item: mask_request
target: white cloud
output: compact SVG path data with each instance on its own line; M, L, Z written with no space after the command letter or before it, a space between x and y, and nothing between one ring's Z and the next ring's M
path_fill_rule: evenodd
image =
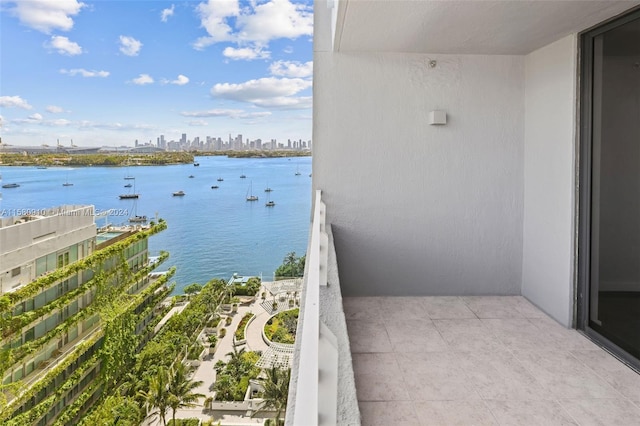
M58 106L52 105L50 105L46 107L46 111L50 113L60 113L64 112L64 109Z
M175 5L173 3L170 8L164 9L161 12L161 21L163 22L167 22L168 18L174 14Z
M88 70L80 68L81 69L69 69L71 70L61 69L59 73L64 74L71 76L79 75L83 77L100 77L104 78L109 76L111 74L107 71Z
M176 78L176 80L171 81L171 84L180 85L180 86L185 85L188 83L189 83L189 78L181 74Z
M256 46L254 47L248 47L240 48L226 47L223 51L223 56L224 56L233 60L244 60L265 59L269 58L271 52L262 50L261 47Z
M38 113L35 113L29 116L28 115L28 119L34 121L40 121L44 118L43 117L42 115Z
M0 107L8 108L15 107L25 109L32 109L32 107L27 101L23 99L19 96L0 96Z
M294 52L293 46L288 45L283 49L283 53L290 54Z
M286 97L282 96L272 98L256 100L254 103L257 106L268 108L289 109L306 109L312 107L312 96L304 97Z
M268 57L268 51L261 52L271 40L282 38L294 39L304 35L309 36L313 35L313 22L312 5L295 4L288 0L271 0L265 3L257 4L253 2L248 6L241 9L237 0L222 1L216 0L209 0L198 5L196 9L201 21L201 25L206 31L208 35L197 39L193 44L194 49L201 50L210 45L220 42L231 42L237 44L237 48L227 48L224 53L228 58L249 60Z
M0 115L0 128L2 128L4 123L4 119L3 116Z
M45 46L51 49L55 49L58 53L64 55L73 56L82 54L82 49L80 45L74 42L70 41L67 37L61 36L52 36L50 41L47 43L45 43Z
M47 34L54 30L68 31L72 28L74 23L71 17L77 15L86 4L73 0L30 0L28 1L17 1L15 7L11 10L18 18L22 24Z
M86 120L81 121L76 123L79 128L83 130L100 130L123 131L138 131L157 130L155 127L147 124L124 124L119 122L105 123L98 123Z
M285 61L279 60L271 64L269 68L271 74L278 76L289 77L297 77L301 78L308 77L312 76L313 72L313 62L311 61L304 63L296 61Z
M266 43L273 39L284 38L294 39L300 36L313 34L313 21L312 6L291 3L289 0L273 0L266 3L260 4L256 6L253 13L240 15L237 19L237 25L240 29L240 36L242 40L262 42Z
M254 112L242 114L239 118L245 119L262 118L267 117L272 115L272 113L267 111L262 111L264 112Z
M273 107L287 109L307 108L311 106L311 97L292 97L296 94L311 87L312 81L298 78L280 78L270 77L253 80L238 84L228 83L219 83L213 86L211 93L213 96L236 101L248 102L261 107Z
M140 50L143 45L140 41L132 37L120 35L119 37L120 45L120 51L124 54L128 56L136 56L139 54Z
M206 121L202 120L192 120L194 121L189 121L188 124L190 126L207 126L208 124Z
M70 121L66 119L57 119L55 120L51 120L45 121L41 124L46 125L48 125L54 127L62 127L67 126L71 124L71 121Z
M154 79L150 76L147 74L140 74L138 78L133 79L132 82L137 85L143 85L150 84L154 83Z
M181 115L188 117L228 117L235 116L241 114L244 110L234 109L213 109L213 110L190 112L182 112Z
M182 112L181 115L188 117L194 117L198 118L207 117L225 117L243 119L248 119L261 118L266 117L272 115L272 113L267 111L255 112L246 112L240 109L211 109L213 110L200 111L186 112Z
M232 41L236 38L232 34L232 28L227 22L227 18L239 15L240 11L238 0L218 1L220 0L208 0L210 1L201 3L196 7L196 11L201 21L201 25L207 32L209 36L199 38L194 44L194 48L200 50L211 44L224 41Z

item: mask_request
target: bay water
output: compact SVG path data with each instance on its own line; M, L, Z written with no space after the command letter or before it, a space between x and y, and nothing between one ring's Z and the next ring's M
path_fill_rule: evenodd
M197 167L192 164L159 166L103 167L50 167L43 169L34 166L0 167L2 184L18 183L21 187L1 189L0 215L4 217L69 204L92 204L98 212L109 212L109 215L95 218L98 228L106 224L127 225L132 215L146 215L149 219L162 218L167 222L168 229L152 237L149 244L151 255L157 255L161 249L168 251L171 257L158 269L163 271L174 265L178 268L173 280L177 283L174 293L181 293L185 286L194 282L203 284L212 278L229 278L233 273L262 276L269 281L286 254L293 251L300 256L306 251L311 211L311 157L263 158L228 158L224 156L196 157ZM134 192L134 187L139 199L119 199L119 195ZM258 201L245 201L250 194L258 196ZM269 199L275 202L274 208L264 206ZM172 196L176 191L184 191L185 196ZM62 186L67 181L73 186ZM126 175L136 179L125 180ZM273 192L264 192L268 186ZM131 188L124 187L130 182Z

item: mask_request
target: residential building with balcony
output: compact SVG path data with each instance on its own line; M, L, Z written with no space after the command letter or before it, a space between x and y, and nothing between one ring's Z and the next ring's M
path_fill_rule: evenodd
M157 315L157 304L171 291L166 284L171 272L152 278L148 275L169 255L163 252L159 257L149 257L148 237L166 228L164 221L147 227L113 228L98 232L94 220L94 206L65 205L32 214L0 218L0 273L2 289L0 296L0 375L2 379L2 399L0 403L0 423L8 425L26 425L73 424L101 394L103 390L111 388L121 373L117 368L123 358L136 352L151 336ZM123 335L131 336L126 342L128 348L118 348Z
M313 182L315 210L307 256L305 283L286 424L593 424L634 424L640 417L640 272L638 258L640 227L640 1L386 1L334 0L314 2Z

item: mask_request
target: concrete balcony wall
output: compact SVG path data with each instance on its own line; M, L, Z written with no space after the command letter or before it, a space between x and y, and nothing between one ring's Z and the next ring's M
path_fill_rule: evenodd
M322 188L327 207L327 222L332 224L343 292L345 296L386 295L514 295L521 293L524 180L523 167L525 112L525 57L504 55L448 55L362 52L356 53L315 51L314 58L314 159L314 188ZM445 110L449 118L446 125L429 125L428 118L432 110Z
M525 93L524 204L522 294L548 314L565 326L571 326L573 321L574 279L574 235L576 208L575 203L576 178L577 116L577 35L571 35L525 56Z
M329 237L327 275L328 286L320 286L319 297L320 319L335 336L338 344L338 378L337 395L321 394L318 398L333 399L337 408L336 418L337 424L355 426L360 425L360 413L357 400L351 350L343 306L338 266L335 252L331 226L327 224L326 229ZM298 338L296 341L293 361L286 421L286 425L295 425L294 419L297 396L296 390L300 386L317 386L317 383L299 383L299 364L301 351L311 350L302 346L302 339ZM306 314L304 302L300 310L298 336L301 335L302 328L305 324L304 319ZM308 267L305 273L305 286L308 281ZM320 418L317 425L326 424Z

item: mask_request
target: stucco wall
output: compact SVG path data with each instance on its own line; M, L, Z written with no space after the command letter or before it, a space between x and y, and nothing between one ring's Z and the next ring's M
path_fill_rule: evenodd
M573 295L574 233L576 102L576 77L577 37L572 35L544 47L526 56L525 99L524 197L522 295L528 299L565 326L570 326L573 321Z
M434 55L390 53L330 53L316 51L314 57L314 187L321 189L328 208L328 223L332 223L343 295L405 295L520 294L522 254L524 98L524 56ZM428 125L428 113L435 109L447 110L449 122L444 126ZM430 67L429 60L437 60L436 67Z

